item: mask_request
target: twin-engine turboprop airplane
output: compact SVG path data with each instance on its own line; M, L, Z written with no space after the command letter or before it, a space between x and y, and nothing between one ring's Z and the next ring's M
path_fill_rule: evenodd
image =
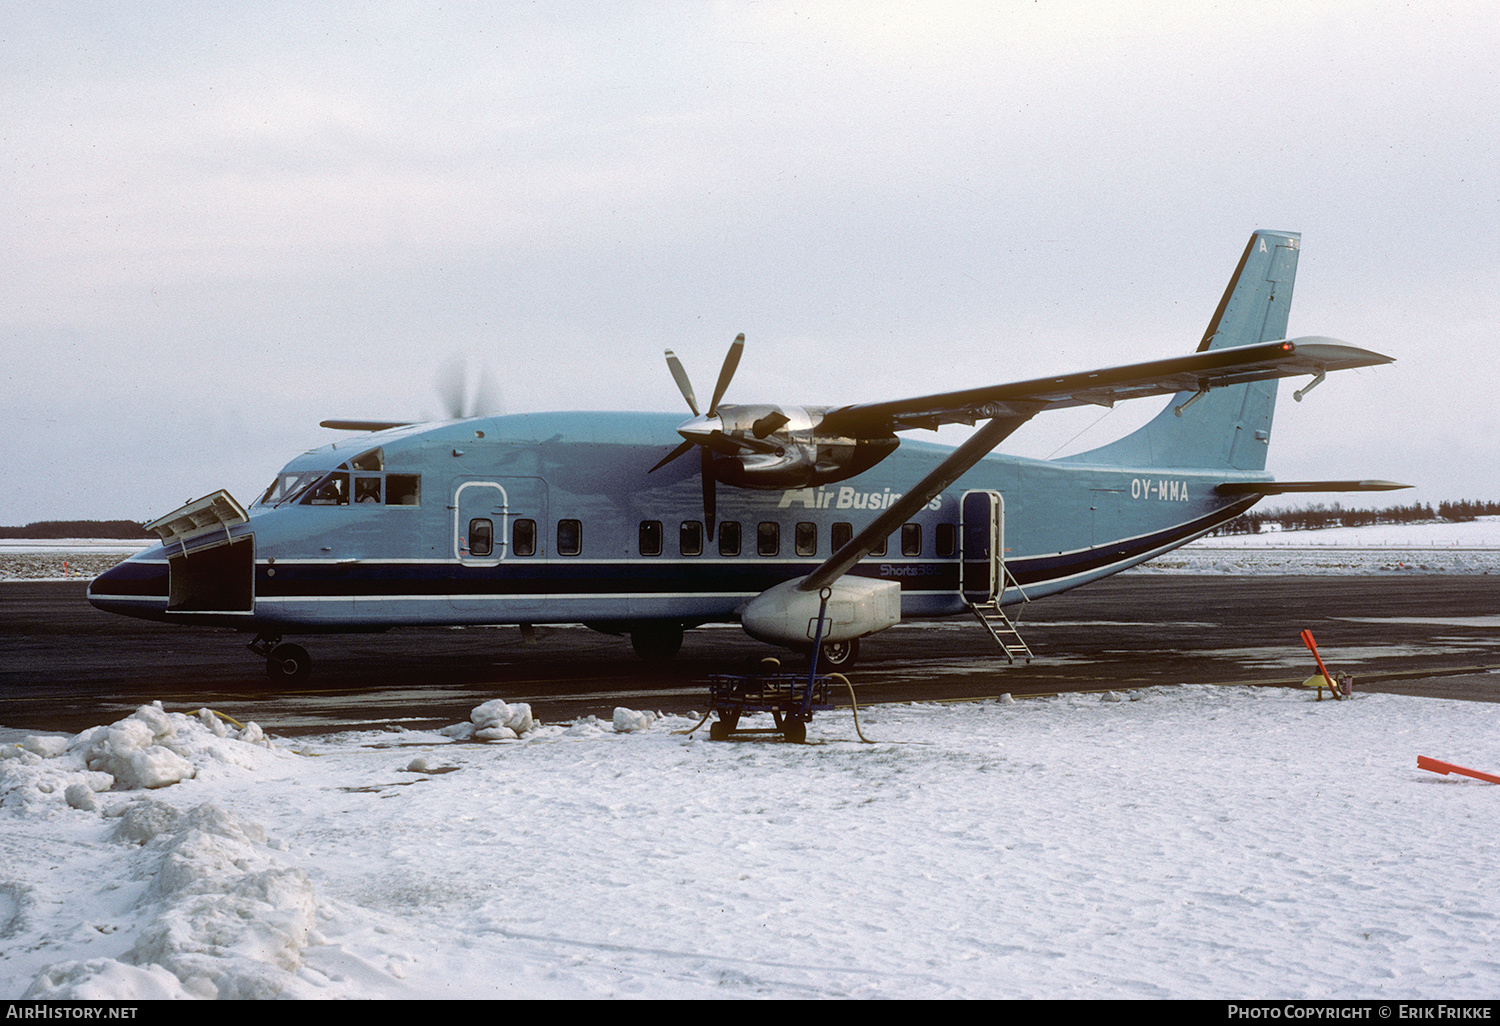
M736 338L704 412L677 357L666 359L694 417L638 413L521 414L421 424L324 421L324 427L371 432L292 459L248 510L222 490L147 525L162 541L96 578L88 597L100 609L154 620L231 627L251 633L272 677L301 678L310 668L308 653L283 635L380 630L411 625L578 623L628 637L643 658L670 658L692 626L737 620L752 637L806 652L821 638L825 662L848 664L861 638L908 618L978 612L1009 656L1029 654L999 608L1089 583L1181 546L1277 492L1405 487L1384 481L1275 483L1264 470L1279 377L1312 375L1297 400L1329 371L1387 363L1390 358L1317 336L1284 340L1300 238L1294 233L1259 231L1252 236L1196 353L1172 359L901 400L829 408L723 403L744 342ZM1115 443L1051 462L989 453L1020 424L1046 410L1165 394L1175 396L1156 418ZM983 425L957 449L898 439L899 432L957 422Z

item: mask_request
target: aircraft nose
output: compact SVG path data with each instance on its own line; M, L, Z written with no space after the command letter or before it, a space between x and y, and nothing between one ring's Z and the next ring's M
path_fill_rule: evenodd
M95 577L88 587L86 594L88 601L97 608L109 612L138 616L143 605L165 605L169 597L169 583L168 566L164 563L144 562L135 557L131 557Z

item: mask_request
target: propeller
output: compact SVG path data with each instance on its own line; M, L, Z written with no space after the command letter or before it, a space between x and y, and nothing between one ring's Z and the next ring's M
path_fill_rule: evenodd
M714 539L716 508L716 478L714 472L714 448L726 444L731 451L737 451L738 446L724 438L721 430L710 427L707 422L717 415L719 405L735 373L743 352L745 337L741 332L732 343L722 366L707 412L701 413L687 373L677 356L670 350L665 351L667 365L696 420L681 429L688 437L651 468L652 472L674 461L695 446L699 446L705 524L709 541Z
M504 403L500 390L488 367L482 368L477 377L471 376L465 361L460 357L454 357L443 368L439 375L436 388L443 405L443 415L446 419L457 420L503 412Z

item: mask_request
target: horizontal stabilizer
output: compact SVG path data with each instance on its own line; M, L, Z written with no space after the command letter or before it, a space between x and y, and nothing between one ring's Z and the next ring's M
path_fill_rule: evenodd
M320 422L319 426L337 430L360 431L379 431L397 427L409 426L412 422L366 421L350 420L326 420Z
M1381 480L1347 480L1343 481L1320 481L1286 482L1267 481L1229 482L1216 486L1215 491L1222 495L1270 495L1309 492L1361 492L1394 490L1412 487L1406 484Z

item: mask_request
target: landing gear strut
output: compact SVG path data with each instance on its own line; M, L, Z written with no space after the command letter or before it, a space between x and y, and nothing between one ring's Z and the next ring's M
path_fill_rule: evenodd
M302 646L288 643L282 644L280 635L262 635L257 636L247 647L256 654L265 658L267 676L273 679L285 681L301 681L309 676L311 668L310 654Z

